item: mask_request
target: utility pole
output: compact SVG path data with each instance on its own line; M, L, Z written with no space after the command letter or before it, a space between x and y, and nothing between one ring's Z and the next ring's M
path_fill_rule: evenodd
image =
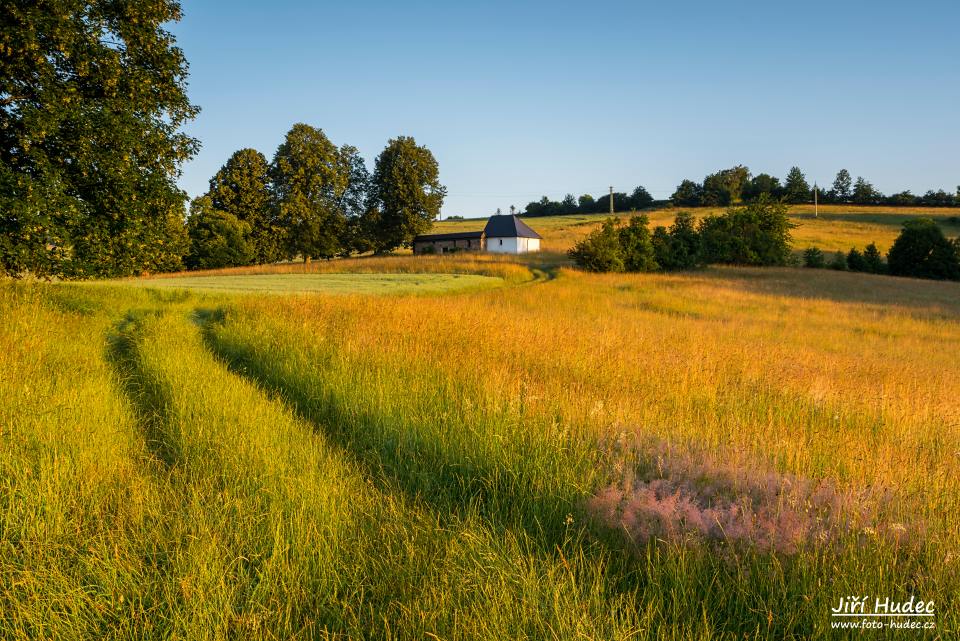
M613 186L610 186L609 189L610 196L609 197L609 212L612 217L614 214L614 205Z
M815 218L818 218L818 190L816 182L814 185L814 195L815 215L814 213Z

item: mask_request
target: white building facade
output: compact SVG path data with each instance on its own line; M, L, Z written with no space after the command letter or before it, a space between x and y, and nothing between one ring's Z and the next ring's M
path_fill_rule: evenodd
M485 251L492 253L517 254L540 251L541 236L514 215L495 215L490 217L485 229Z

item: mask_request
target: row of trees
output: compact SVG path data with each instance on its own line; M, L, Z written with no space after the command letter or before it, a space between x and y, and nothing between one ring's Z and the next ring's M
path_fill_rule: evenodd
M750 202L764 195L793 204L814 202L814 189L799 167L792 167L783 183L777 177L764 173L754 176L746 166L738 165L706 176L702 182L683 180L671 196L671 202L677 206L726 206L743 201ZM840 204L916 206L960 207L960 185L954 195L942 190L935 191L931 190L922 195L915 195L908 191L886 196L879 191L869 182L860 176L854 181L847 169L840 169L830 189L816 188L819 202Z
M270 162L254 148L237 150L211 179L208 192L192 201L187 226L190 242L185 262L188 268L209 268L273 262L284 259L332 258L358 252L387 252L409 243L414 236L428 230L439 213L446 191L439 181L439 167L430 150L406 136L391 140L377 159L372 175L355 146L335 146L320 129L299 122L292 127Z
M679 212L672 227L657 226L651 233L646 215L633 216L625 226L612 218L571 249L569 255L584 269L601 272L633 271L638 272L683 270L714 263L750 265L786 265L790 259L790 231L793 226L787 218L787 205L764 196L744 206L731 208L722 214L706 216L697 224L691 213Z
M822 251L815 247L808 248L804 253L804 266L812 268L823 268L941 280L960 280L960 237L948 240L942 230L932 219L919 218L904 222L902 230L886 257L886 263L874 242L869 244L862 252L853 247L848 253L838 252L828 263Z
M524 213L528 216L548 216L578 213L598 213L609 212L611 195L607 193L595 198L587 193L576 198L573 194L568 194L560 201L552 201L545 195L538 201L527 203ZM656 201L644 186L638 186L629 194L621 192L613 192L614 211L638 211L652 206Z

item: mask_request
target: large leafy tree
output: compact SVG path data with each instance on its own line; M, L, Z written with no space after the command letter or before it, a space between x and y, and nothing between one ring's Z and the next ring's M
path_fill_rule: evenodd
M799 167L794 166L790 170L785 180L783 191L784 199L790 203L803 203L811 200L811 188L804 175Z
M859 176L854 184L852 195L853 202L857 204L874 204L878 203L882 196L873 186L870 182Z
M331 258L344 252L347 224L344 198L349 186L350 168L348 159L327 137L322 130L299 122L293 126L276 152L271 168L271 172L278 208L278 221L286 230L286 254L291 258L298 255L306 261L312 258Z
M402 136L391 140L376 161L371 188L371 200L367 215L378 222L370 227L373 234L372 243L374 250L381 253L409 244L415 236L429 230L434 219L439 215L447 189L439 182L439 171L438 164L432 153L424 146L418 146L413 138Z
M276 220L270 185L269 166L263 154L256 150L247 148L236 151L210 180L208 196L214 209L228 213L247 225L249 243L252 248L252 260L261 263L274 262L281 257L283 246L283 232Z
M888 272L893 275L935 279L960 280L960 242L952 242L947 239L940 228L933 220L926 218L918 218L904 222L901 233L894 243L887 257Z
M719 171L706 177L703 182L701 204L708 206L724 206L736 203L741 200L744 187L750 179L750 171L746 166L738 165L737 166Z
M197 113L184 92L188 64L165 25L181 18L180 4L172 0L147 0L140 2L49 0L41 3L0 0L0 171L0 270L10 274L27 272L73 276L114 275L178 268L182 251L185 194L175 186L181 164L196 152L197 142L180 131L182 125Z
M676 189L671 198L672 204L676 206L700 206L703 194L703 188L700 184L688 179L684 179Z
M845 202L849 201L852 195L852 179L850 173L845 169L841 169L837 174L833 183L833 197L839 202Z
M761 173L754 177L744 185L743 194L743 199L748 202L758 199L763 193L773 198L781 197L782 187L778 178L765 173Z

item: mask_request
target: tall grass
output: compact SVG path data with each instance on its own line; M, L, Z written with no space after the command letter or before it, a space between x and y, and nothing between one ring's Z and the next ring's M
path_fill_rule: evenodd
M960 590L960 360L960 288L951 284L801 270L730 269L679 275L597 275L566 271L529 286L433 297L291 296L266 299L211 297L119 287L6 286L0 291L2 422L0 461L1 628L13 638L65 637L488 639L497 638L828 638L830 609L842 595L865 594L936 601L938 633L946 638L960 630L957 595Z

